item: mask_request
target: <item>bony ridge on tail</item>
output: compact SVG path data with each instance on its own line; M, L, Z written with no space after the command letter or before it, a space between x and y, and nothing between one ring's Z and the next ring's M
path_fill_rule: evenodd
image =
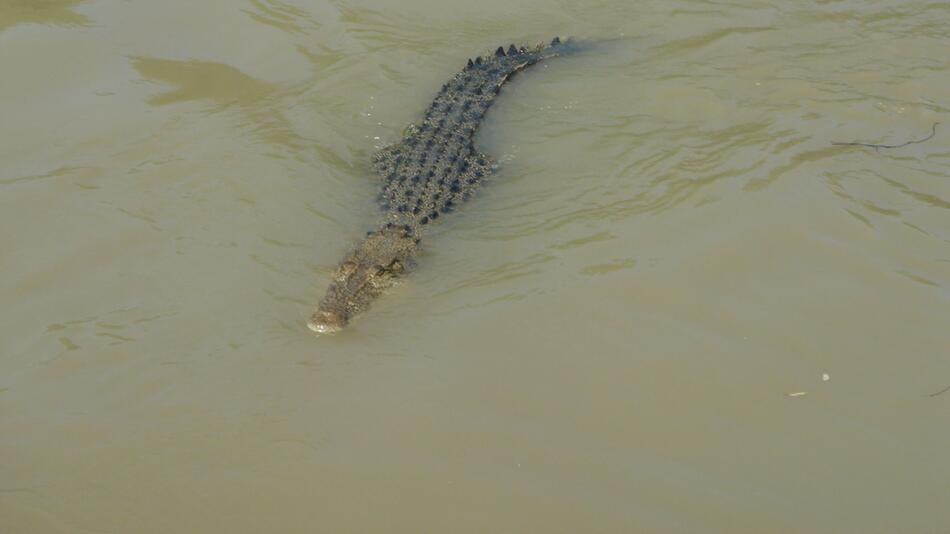
M474 147L475 134L504 83L514 74L547 58L560 55L568 50L570 41L555 38L548 44L531 47L498 47L493 54L468 60L466 66L443 86L426 111L422 122L417 126L410 126L402 140L377 152L374 157L374 171L385 180L380 195L384 210L383 220L379 228L368 233L360 244L338 266L325 296L308 322L308 329L320 333L333 333L343 328L354 315L364 310L410 268L412 259L419 251L420 242L428 226L466 201L495 167L493 161Z

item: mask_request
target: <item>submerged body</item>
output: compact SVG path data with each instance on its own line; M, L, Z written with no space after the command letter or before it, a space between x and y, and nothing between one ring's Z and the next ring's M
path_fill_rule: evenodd
M339 330L357 313L363 310L401 275L407 271L427 226L468 199L484 177L491 173L494 165L491 159L477 150L474 145L475 134L503 84L515 73L546 58L558 55L567 47L556 38L549 44L532 48L500 47L491 55L470 60L465 68L444 86L428 108L421 125L411 125L400 142L380 150L374 157L374 170L385 180L380 196L385 212L381 227L369 233L356 249L342 261L324 298L308 323L310 329L319 333L331 333Z

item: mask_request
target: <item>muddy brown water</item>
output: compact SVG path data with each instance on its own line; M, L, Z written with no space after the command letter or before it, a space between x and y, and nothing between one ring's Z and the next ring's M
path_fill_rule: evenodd
M0 10L0 531L8 533L331 532L950 532L950 392L935 396L950 382L950 6L936 1L728 2L682 0L637 2L240 1L1 0ZM593 50L539 66L508 85L482 131L480 144L501 161L498 172L471 203L436 226L417 271L339 336L316 338L304 327L338 260L374 222L376 181L368 172L372 151L394 140L468 57L503 44L534 42L570 34L604 42ZM942 122L932 140L890 150L831 146L833 140L893 144L925 137L935 122Z

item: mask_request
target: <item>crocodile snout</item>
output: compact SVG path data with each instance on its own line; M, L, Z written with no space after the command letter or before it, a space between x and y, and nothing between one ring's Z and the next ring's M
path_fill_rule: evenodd
M318 310L312 316L307 325L309 329L317 333L324 334L334 333L340 331L346 324L346 319L339 314L331 311Z

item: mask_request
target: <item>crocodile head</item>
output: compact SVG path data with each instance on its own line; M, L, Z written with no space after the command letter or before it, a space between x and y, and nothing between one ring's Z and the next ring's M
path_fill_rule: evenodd
M310 330L322 334L333 333L342 329L354 315L365 309L388 288L406 271L408 261L418 241L411 237L406 229L390 227L369 233L357 249L353 252L338 266L326 295L315 312L311 317L307 325Z

